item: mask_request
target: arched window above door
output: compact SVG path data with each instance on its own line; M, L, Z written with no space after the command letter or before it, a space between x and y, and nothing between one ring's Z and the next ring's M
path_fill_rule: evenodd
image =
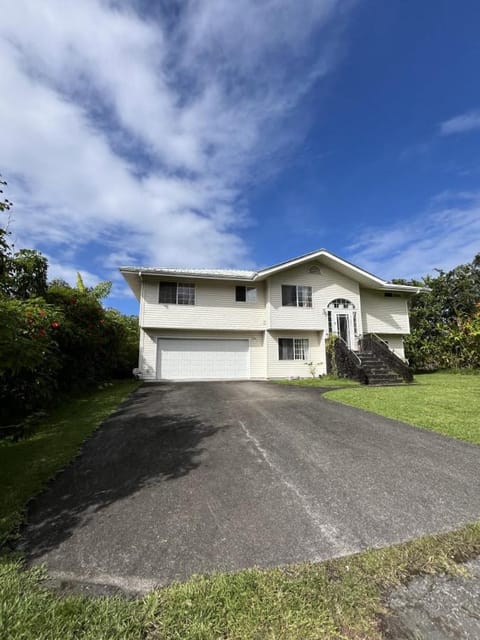
M355 305L350 300L342 298L338 298L331 301L327 306L326 312L327 316L327 321L328 335L335 334L341 337L350 348L356 348L358 333L357 311Z
M349 300L341 298L337 298L330 302L327 307L329 309L355 309L355 305Z

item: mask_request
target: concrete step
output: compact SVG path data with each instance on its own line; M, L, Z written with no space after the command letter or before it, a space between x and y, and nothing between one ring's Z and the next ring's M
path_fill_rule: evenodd
M403 382L403 378L399 376L393 376L387 375L385 376L368 376L367 375L369 384L381 382Z
M367 376L369 385L376 386L392 386L402 384L404 384L403 377L395 371L390 368L389 364L372 352L367 351L363 352L356 352L361 362L361 365Z
M398 381L380 381L370 382L369 381L368 386L377 386L381 387L394 386L399 386L407 384L402 379Z

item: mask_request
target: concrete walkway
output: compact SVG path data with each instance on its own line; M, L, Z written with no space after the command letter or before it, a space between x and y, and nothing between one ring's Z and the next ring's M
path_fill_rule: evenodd
M408 585L393 591L388 602L393 614L387 621L386 637L395 640L478 640L480 636L480 558L464 564L469 576L426 576L415 579Z

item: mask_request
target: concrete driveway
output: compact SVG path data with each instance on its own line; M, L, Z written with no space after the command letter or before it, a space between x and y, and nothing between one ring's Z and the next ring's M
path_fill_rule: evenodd
M58 580L90 585L105 585L138 592L198 573L323 559L390 544L425 534L453 528L480 517L480 448L325 400L317 389L282 386L265 382L168 383L142 387L84 446L82 453L32 505L22 546L32 562L46 562L51 575Z

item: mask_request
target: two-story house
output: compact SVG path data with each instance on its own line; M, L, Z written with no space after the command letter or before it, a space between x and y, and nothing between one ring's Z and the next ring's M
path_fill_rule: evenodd
M144 379L154 380L279 378L310 375L306 362L316 363L318 375L326 372L326 338L332 333L341 337L354 352L363 333L374 333L384 340L395 354L404 359L403 338L409 332L408 297L419 290L415 287L392 284L322 249L258 271L124 267L120 270L140 303L139 323L140 327L139 368Z

